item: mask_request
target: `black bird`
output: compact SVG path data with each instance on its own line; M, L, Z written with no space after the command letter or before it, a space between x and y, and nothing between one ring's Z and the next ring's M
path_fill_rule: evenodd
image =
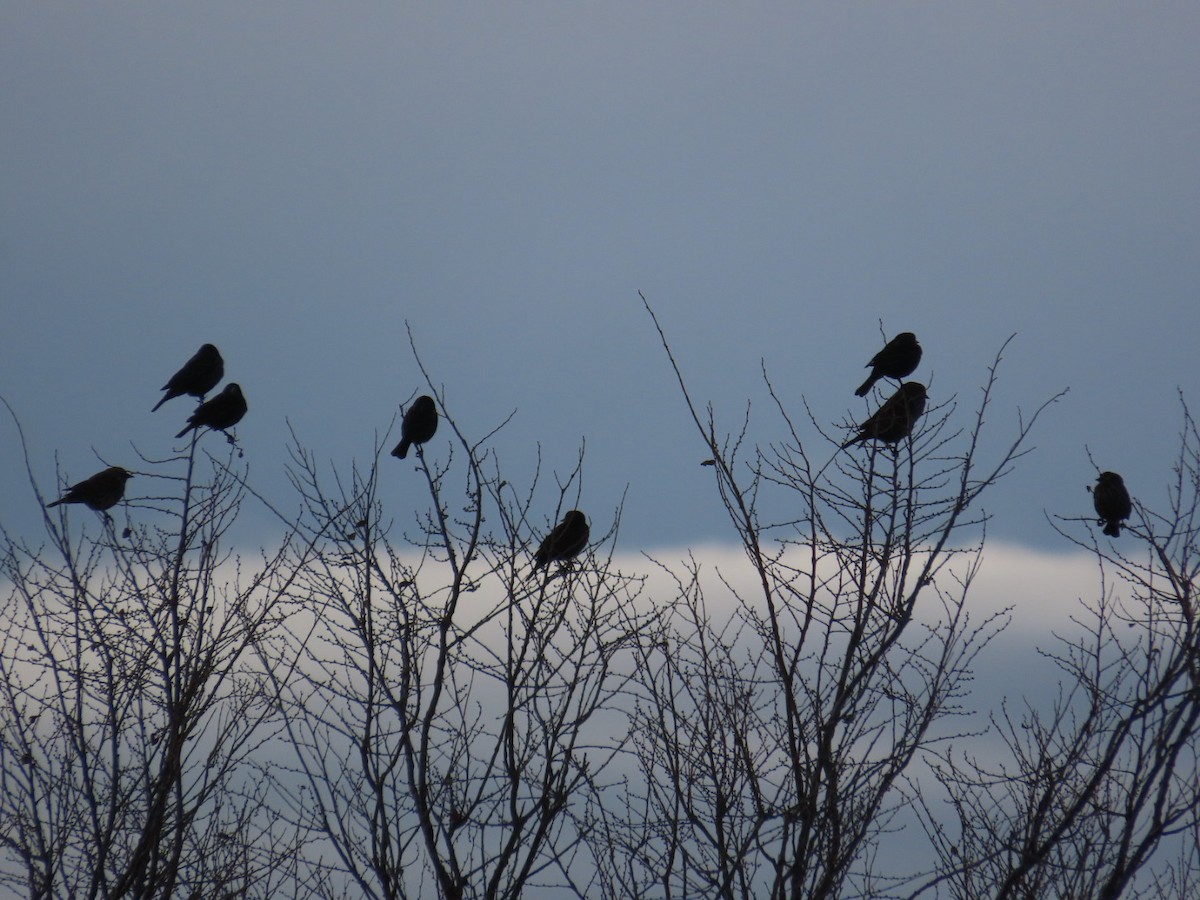
M391 455L402 459L406 458L410 446L423 444L433 437L438 425L438 416L436 406L432 397L425 395L418 397L404 414L401 425L401 439L398 445L391 451Z
M1096 486L1092 491L1094 507L1099 519L1098 524L1104 524L1103 534L1116 538L1120 535L1121 522L1129 517L1132 511L1132 503L1121 476L1116 473L1107 471L1100 473Z
M133 477L131 473L120 467L113 466L106 469L88 478L69 487L60 499L48 504L47 509L63 504L81 503L95 511L104 511L116 505L123 497L126 481Z
M191 430L205 425L211 429L225 431L240 421L247 412L248 407L239 385L231 381L220 393L200 405L188 419L188 425L177 434L176 438L181 438Z
M858 427L858 433L841 445L843 449L855 443L873 440L894 444L908 436L919 417L923 414L927 398L925 385L915 382L906 382L872 415Z
M215 345L205 343L169 380L162 388L166 393L151 411L156 410L169 400L185 394L201 399L220 382L224 374L223 360Z
M564 516L561 522L555 526L541 543L535 554L533 572L553 561L567 561L579 554L587 545L590 534L590 528L584 514L578 510L570 510Z
M913 333L905 332L899 334L886 344L866 365L872 368L872 372L865 382L856 390L856 396L865 396L879 379L885 377L899 380L911 374L919 364L922 354L922 349Z

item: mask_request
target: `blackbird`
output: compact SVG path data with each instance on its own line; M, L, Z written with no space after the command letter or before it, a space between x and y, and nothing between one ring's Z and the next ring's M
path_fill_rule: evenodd
M856 396L865 396L879 379L885 377L899 380L911 374L919 364L922 354L922 349L913 333L905 331L895 337L866 364L872 368L870 376L856 391Z
M169 400L185 394L201 399L219 383L224 374L223 360L215 345L205 343L169 380L161 389L167 392L158 402L152 411L156 410Z
M218 394L200 405L189 418L187 426L175 436L180 439L191 430L205 425L211 429L224 431L239 422L247 412L248 407L239 385L231 382Z
M1132 506L1130 497L1121 476L1113 472L1100 472L1097 483L1092 492L1094 507L1099 519L1098 524L1104 524L1103 534L1116 538L1120 535L1121 522L1131 516Z
M541 543L536 553L533 572L553 561L567 561L579 554L587 545L590 534L590 528L584 514L578 510L570 510L564 516L561 522L555 526Z
M88 478L69 487L60 499L48 504L47 509L63 504L81 503L95 511L104 511L116 505L123 497L126 481L133 477L131 473L120 467L113 466L106 469Z
M927 398L925 385L915 382L906 382L872 415L858 427L858 433L841 445L843 449L855 443L873 440L894 444L910 434L917 419L923 414Z
M398 445L391 451L391 455L402 459L406 458L410 446L423 444L433 437L438 425L438 416L436 406L432 397L423 394L417 398L403 416L401 427L401 439Z

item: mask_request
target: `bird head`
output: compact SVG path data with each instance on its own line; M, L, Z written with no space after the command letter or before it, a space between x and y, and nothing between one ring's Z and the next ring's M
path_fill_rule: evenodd
M564 524L586 523L586 517L581 511L574 509L564 514L563 521Z

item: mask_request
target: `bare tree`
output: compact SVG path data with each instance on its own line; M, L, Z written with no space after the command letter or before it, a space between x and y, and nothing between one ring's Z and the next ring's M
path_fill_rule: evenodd
M830 427L807 408L795 416L763 371L779 438L756 442L749 411L727 437L714 409L697 406L660 326L659 332L743 558L714 572L693 555L632 577L613 562L622 500L602 510L583 490L584 448L547 491L540 466L524 489L506 479L490 433L469 440L453 417L405 463L384 456L385 434L366 467L322 467L294 434L290 474L299 506L289 513L248 487L241 456L188 453L142 461L133 497L107 515L64 505L44 515L47 540L36 547L0 528L0 885L39 898L377 897L508 898L536 896L782 898L1196 896L1200 891L1200 654L1194 589L1200 565L1200 433L1187 408L1166 512L1138 504L1121 537L1108 541L1089 518L1053 520L1063 537L1096 556L1100 590L1045 654L1060 668L1060 694L1048 707L1020 699L973 718L972 673L1009 618L1009 609L974 616L967 602L984 554L987 517L978 506L1029 449L1031 430L1054 396L998 440L987 427L1006 341L984 376L981 397L964 419L953 397L899 428ZM230 551L233 524L246 498L259 499L284 525L276 548L251 561ZM887 845L901 829L928 840L928 859L888 858ZM557 522L565 537L534 554ZM591 509L591 531L566 510ZM445 417L445 392L429 388Z
M954 812L951 824L938 823L938 809L929 809L927 827L941 854L941 872L928 886L951 897L1194 897L1200 894L1200 637L1196 625L1195 589L1200 562L1200 433L1184 402L1180 448L1169 489L1169 508L1161 514L1136 503L1137 524L1110 542L1088 519L1057 520L1055 526L1066 539L1096 555L1100 578L1097 598L1080 604L1076 634L1060 635L1045 653L1062 672L1058 697L1047 710L1029 702L1001 709L992 719L1008 755L992 765L964 755L946 755L936 769Z
M264 557L249 575L222 546L243 496L229 458L210 466L207 483L197 481L196 441L187 454L164 461L143 460L151 471L137 473L142 496L124 504L122 528L112 517L64 507L44 516L48 542L34 547L1 529L0 705L0 884L36 898L132 898L268 896L285 882L298 854L275 829L255 749L266 734L270 705L265 702L249 649L273 628L287 574L279 569L282 555ZM44 506L44 499L31 472L32 492ZM147 486L166 490L163 496L145 496Z
M1000 354L988 373L981 400L967 429L953 428L950 404L931 411L910 437L891 447L871 442L859 450L838 450L843 441L809 415L816 444L833 457L819 467L808 438L766 381L788 435L784 442L763 449L750 443L749 413L734 436L722 439L713 410L699 411L659 325L660 336L705 447L715 484L750 566L749 590L726 572L715 599L695 561L675 571L677 593L668 634L642 650L639 702L633 728L643 780L628 783L630 815L598 811L596 833L621 849L603 873L608 895L806 898L889 895L916 872L877 871L873 860L881 839L911 816L912 782L927 753L955 738L973 661L1008 620L1004 612L976 622L964 605L982 550L984 517L969 512L1021 455L1042 404L988 464L981 461L985 413L990 407Z
M469 441L449 416L450 440L417 447L415 466L384 460L421 487L430 505L397 542L380 486L380 442L367 472L353 468L327 486L312 455L295 450L292 478L304 501L300 525L318 553L299 573L293 594L308 612L289 621L290 640L277 647L265 668L280 675L277 691L297 769L282 814L325 850L325 861L311 871L315 894L380 897L509 898L534 895L538 888L587 896L595 869L574 814L621 748L628 730L619 702L630 673L630 649L646 626L635 605L641 583L614 570L610 553L616 524L575 561L533 572L533 549L565 509L580 505L583 452L547 504L533 488L521 494L503 478L489 439ZM444 414L444 395L432 389Z

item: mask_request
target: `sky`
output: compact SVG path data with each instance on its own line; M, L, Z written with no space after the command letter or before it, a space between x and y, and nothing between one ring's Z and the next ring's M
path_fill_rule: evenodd
M1179 390L1195 404L1200 300L1200 6L1090 2L777 4L7 3L0 12L0 392L19 416L42 489L53 494L56 460L74 481L110 462L138 468L134 451L167 456L191 406L178 398L151 415L161 385L205 341L218 345L251 410L236 430L256 489L285 503L288 424L323 462L365 461L408 397L424 389L405 325L460 428L477 439L516 411L493 443L512 482L526 485L541 453L545 517L554 515L553 473L567 474L586 443L582 506L602 531L625 494L622 551L733 540L695 432L638 291L657 311L697 401L713 404L722 429L736 430L749 401L753 444L785 439L762 382L762 366L797 415L806 401L824 424L863 419L872 407L852 395L885 332L916 331L933 403L958 398L957 423L966 426L993 355L1011 334L989 423L997 444L1042 401L1069 387L1033 432L1035 451L986 502L992 537L1040 551L1067 550L1045 517L1089 515L1090 451L1100 467L1121 472L1136 499L1163 508L1180 421ZM19 531L40 528L11 420L0 421L3 521ZM383 463L383 497L419 507L412 462ZM448 438L439 432L428 452L447 454Z
M655 308L696 400L713 405L721 430L736 431L750 402L749 442L766 446L787 439L763 383L762 370L801 421L806 403L826 426L864 419L873 405L852 395L885 334L915 331L925 350L918 377L938 404L958 398L953 423L966 428L993 356L1011 334L988 422L985 458L998 452L1023 416L1066 387L1033 432L1035 450L983 504L992 517L979 609L1019 604L999 649L1025 652L980 660L982 691L1045 675L1033 650L1095 584L1095 568L1053 531L1046 516L1090 516L1095 463L1121 473L1136 499L1163 510L1181 421L1179 392L1200 408L1196 359L1200 306L1200 3L1186 2L658 3L154 3L0 3L0 395L16 410L42 491L54 495L56 462L73 482L110 463L146 470L135 454L169 456L192 404L179 398L150 413L167 378L204 342L216 343L250 404L237 433L254 488L285 509L295 501L285 475L290 427L318 459L341 468L368 459L406 400L425 390L406 329L461 430L478 439L516 412L493 442L509 480L525 487L541 459L537 509L555 514L554 474L567 475L587 445L581 505L603 533L624 496L621 554L699 547L705 559L734 568L733 540L697 435L639 293ZM12 421L0 410L0 525L36 540L42 528ZM412 460L382 460L381 499L402 523L426 504ZM270 546L277 523L247 503L248 540ZM426 452L445 459L451 445L443 427ZM817 459L833 453L807 428Z

